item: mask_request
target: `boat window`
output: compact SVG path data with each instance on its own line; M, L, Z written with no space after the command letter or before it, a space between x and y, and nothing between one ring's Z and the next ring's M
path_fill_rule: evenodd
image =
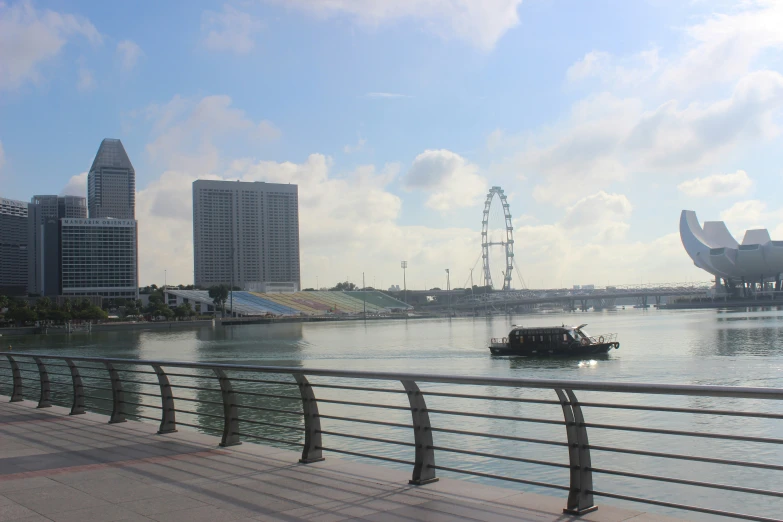
M569 330L569 332L568 332L570 335L574 340L578 340L579 338L579 336L578 331L574 330Z
M590 337L590 334L588 333L582 329L578 330L581 335L588 338Z
M563 342L567 342L568 340L568 334L564 333L563 334L562 338Z

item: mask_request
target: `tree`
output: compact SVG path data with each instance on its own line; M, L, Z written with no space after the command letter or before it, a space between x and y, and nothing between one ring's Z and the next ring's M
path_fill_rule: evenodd
M124 314L127 316L135 316L139 314L140 308L135 300L128 300L125 305L124 310Z
M18 306L13 308L6 314L11 320L15 321L19 324L23 324L29 322L35 322L38 318L37 313L26 305L26 304L23 306Z
M190 317L194 315L195 313L192 308L190 303L188 302L182 304L174 309L174 315L179 318Z
M357 289L356 285L347 281L343 282L338 283L335 287L330 288L330 291L352 291Z
M56 307L52 302L50 298L46 297L42 297L36 301L34 309L37 314L39 319L44 321L50 319L51 313Z
M83 320L105 320L108 316L107 312L106 312L101 308L94 305L90 305L85 308L79 310L73 317Z
M228 298L229 294L229 287L226 285L218 285L209 288L208 293L209 297L213 299L213 303L216 308L220 308L223 312L223 315L225 315L225 303Z

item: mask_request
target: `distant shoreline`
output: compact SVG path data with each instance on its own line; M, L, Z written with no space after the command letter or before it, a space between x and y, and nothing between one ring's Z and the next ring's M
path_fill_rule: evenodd
M274 324L316 322L365 321L415 319L442 317L438 314L425 313L425 314L385 316L369 316L365 318L360 316L284 316L278 317L216 318L204 320L145 322L116 322L92 324L90 328L90 332L104 332L138 330L170 330L209 326L237 326L255 324ZM15 337L30 335L59 335L68 333L63 326L45 327L27 326L21 327L0 328L0 336ZM75 334L90 333L82 330L69 333Z
M684 309L704 309L727 308L747 308L770 307L783 306L783 300L762 300L745 299L741 300L716 301L706 302L660 304L659 309L667 309L671 310Z

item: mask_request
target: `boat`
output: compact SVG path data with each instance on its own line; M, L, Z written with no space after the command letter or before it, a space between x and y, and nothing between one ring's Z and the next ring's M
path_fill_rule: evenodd
M492 356L531 356L535 357L558 356L582 356L606 354L612 349L619 349L620 344L617 340L617 334L604 334L596 336L589 335L584 329L587 324L577 326L529 327L516 326L509 332L508 337L491 339L489 348Z

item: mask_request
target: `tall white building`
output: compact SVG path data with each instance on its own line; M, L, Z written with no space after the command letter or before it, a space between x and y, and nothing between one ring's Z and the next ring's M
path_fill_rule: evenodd
M135 219L135 171L125 150L120 140L107 138L102 141L93 163L88 174L88 195L89 217L95 218Z
M61 296L82 296L95 295L138 299L137 222L132 219L84 219L62 218L60 222L61 254Z
M219 284L231 284L246 289L262 289L284 283L291 289L299 289L300 283L298 185L257 182L245 182L198 180L193 183L194 266L194 277L196 286L207 287Z

